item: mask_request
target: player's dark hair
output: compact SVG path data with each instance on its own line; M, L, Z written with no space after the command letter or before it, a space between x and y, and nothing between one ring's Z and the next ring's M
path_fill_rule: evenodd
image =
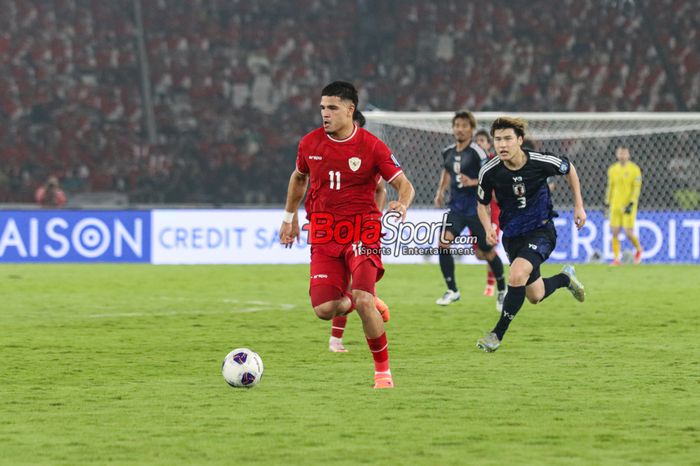
M492 137L493 137L496 130L513 129L516 135L524 138L527 128L527 121L523 119L511 117L498 117L493 123L491 127L490 133Z
M479 128L474 135L475 140L478 136L482 136L486 137L490 144L492 141L492 140L491 136L488 131L484 128Z
M357 89L351 83L343 81L334 81L323 88L321 96L334 96L338 97L342 100L349 100L354 104L355 108L353 115L353 120L357 122L360 127L364 126L366 120L362 113L357 109L359 100Z
M464 119L468 120L472 128L476 128L476 124L477 124L476 120L474 116L470 111L463 110L461 111L456 112L452 120L452 125L453 127L457 119Z

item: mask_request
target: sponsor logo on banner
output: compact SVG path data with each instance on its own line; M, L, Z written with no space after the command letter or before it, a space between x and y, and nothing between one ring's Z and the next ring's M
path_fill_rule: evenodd
M280 211L259 209L217 210L181 210L127 211L0 211L0 262L149 262L157 264L210 264L309 263L308 231L303 231L299 242L288 250L279 244ZM636 229L643 247L643 263L700 263L700 212L660 212L640 211L637 216ZM381 222L382 240L378 250L386 263L437 263L436 250L440 232L444 227L444 212L436 209L409 209L406 221L402 223L396 214L385 215ZM550 262L581 262L612 259L611 234L608 222L601 211L589 211L586 225L578 231L571 212L560 211L560 216L553 219L558 235L556 247L549 258ZM474 240L465 229L453 249L463 251L458 258L463 263L479 263L470 253ZM345 230L341 231L321 223L321 229L337 236L347 234ZM632 249L631 243L622 235L622 250ZM364 239L361 234L358 242L353 231L349 241L359 243ZM505 259L500 243L496 250ZM299 216L305 218L303 210Z
M150 212L126 211L4 211L0 216L0 262L150 262Z

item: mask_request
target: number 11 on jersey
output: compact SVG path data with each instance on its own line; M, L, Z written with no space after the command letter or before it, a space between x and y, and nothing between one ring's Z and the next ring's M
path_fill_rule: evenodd
M341 185L340 180L341 171L329 171L330 185L330 189L332 189L339 190Z

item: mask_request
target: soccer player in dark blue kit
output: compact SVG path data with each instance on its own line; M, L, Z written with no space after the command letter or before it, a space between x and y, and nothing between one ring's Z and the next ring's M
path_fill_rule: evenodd
M445 148L442 153L443 159L443 169L434 202L439 209L444 199L445 190L450 186L450 196L447 226L440 236L439 257L440 268L448 289L435 303L441 305L448 305L460 299L460 294L456 284L454 259L450 252L450 244L467 226L472 236L476 236L478 247L475 254L479 259L487 261L496 278L498 290L496 308L500 313L505 295L505 281L503 277L503 265L493 245L487 241L486 234L477 214L477 179L480 168L489 160L488 155L476 142L472 142L473 132L476 128L476 120L471 112L463 111L456 113L452 121L452 129L455 143Z
M495 244L498 238L492 227L488 205L494 190L501 211L499 221L503 234L503 245L511 263L508 280L508 292L505 298L500 319L492 331L477 341L477 346L487 352L492 352L497 350L509 325L522 306L526 296L533 305L539 303L559 288L568 287L575 299L583 303L585 296L584 287L576 277L573 266L566 265L559 274L543 279L540 275L540 266L549 256L555 248L557 234L552 220L556 215L553 209L547 178L556 175L566 176L573 196L574 206L574 221L580 231L586 220L579 180L576 170L568 158L522 148L527 122L518 118L500 117L492 123L491 131L497 156L482 167L478 177L478 214L486 232L489 243Z

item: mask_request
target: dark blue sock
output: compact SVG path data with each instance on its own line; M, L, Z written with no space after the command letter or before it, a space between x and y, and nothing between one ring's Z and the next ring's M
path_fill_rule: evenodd
M499 340L502 340L504 335L513 319L523 305L525 297L525 286L509 286L508 292L505 297L501 316L493 331L498 336Z
M441 251L439 255L439 261L440 267L448 289L449 289L455 292L458 291L454 275L454 269L455 269L453 256L449 252L445 252Z
M568 286L570 282L570 278L562 272L558 274L548 278L543 278L545 292L544 293L544 297L541 299L543 300L553 293L556 289Z
M495 255L493 259L488 262L495 277L497 284L497 290L501 291L505 290L505 281L503 275L504 271L503 264L499 256Z

